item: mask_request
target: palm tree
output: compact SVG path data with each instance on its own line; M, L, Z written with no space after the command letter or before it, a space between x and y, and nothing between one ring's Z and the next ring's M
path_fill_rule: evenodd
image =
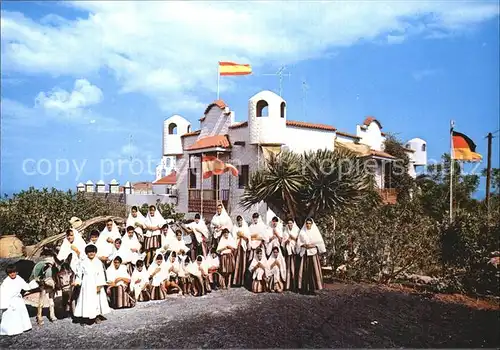
M365 169L363 161L352 152L342 147L335 150L323 150L311 151L301 154L285 151L270 157L265 163L263 168L256 171L251 175L249 183L241 200L241 205L248 209L252 206L263 201L278 215L282 217L289 216L302 223L306 217L317 217L327 213L331 214L344 207L357 204L370 193L373 188L373 178Z

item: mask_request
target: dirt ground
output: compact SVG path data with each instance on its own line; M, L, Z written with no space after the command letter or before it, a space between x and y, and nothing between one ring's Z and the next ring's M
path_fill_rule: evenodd
M32 317L33 330L18 336L0 338L0 348L294 348L307 347L322 348L399 347L440 348L481 347L498 348L500 344L498 332L500 325L498 304L466 302L460 298L444 298L439 296L419 295L411 291L367 285L355 285L335 284L315 296L304 296L288 293L282 295L270 294L256 295L242 289L214 292L203 298L177 297L157 302L140 303L133 309L113 311L102 324L84 327L65 319L50 323L47 319L44 326L38 327Z

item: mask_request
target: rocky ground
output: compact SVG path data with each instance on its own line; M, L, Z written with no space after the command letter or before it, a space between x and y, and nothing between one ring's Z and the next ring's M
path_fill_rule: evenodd
M483 347L498 348L500 344L498 333L500 326L498 305L456 302L433 296L426 296L369 285L342 285L331 286L317 296L304 296L288 293L282 295L270 294L256 295L242 289L215 292L203 298L173 297L165 301L141 303L132 309L113 311L102 324L85 327L75 324L69 319L58 320L54 323L47 322L39 328L32 317L33 330L18 336L0 338L0 348L268 348L288 348L311 347L320 348L343 347L423 347L444 347L448 348L469 347Z

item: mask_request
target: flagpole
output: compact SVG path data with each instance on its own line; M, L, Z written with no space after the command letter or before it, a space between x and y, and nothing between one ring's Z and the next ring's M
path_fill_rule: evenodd
M217 100L219 100L220 90L220 65L218 62L217 75Z
M216 182L216 207L219 203L219 179L220 181L219 175L213 175L217 178L215 178ZM216 157L218 161L219 152L216 152Z
M453 139L453 134L454 122L452 119L450 122L450 198L449 207L450 223L452 223L453 219L453 170L454 160Z
M203 187L203 153L201 153L201 160L200 165L201 169L200 173L201 189L201 206L200 210L201 214L200 214L202 219L203 217L203 202L204 198Z

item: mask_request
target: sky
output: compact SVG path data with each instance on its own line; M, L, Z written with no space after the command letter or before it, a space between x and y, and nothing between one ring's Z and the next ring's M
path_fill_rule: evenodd
M428 159L436 159L449 150L449 123L453 118L456 130L472 137L484 159L477 169L486 167L486 133L499 130L499 61L499 2L379 1L226 2L222 1L179 2L169 1L140 2L83 2L16 1L2 2L1 23L1 128L0 192L9 193L33 186L72 189L80 182L117 179L120 183L154 180L154 168L162 156L162 122L173 114L183 115L196 130L205 107L217 98L217 61L232 61L252 64L253 75L241 77L221 77L220 96L235 112L236 120L246 120L248 99L261 90L279 91L279 79L271 74L284 65L291 76L283 78L283 97L287 102L287 119L330 124L343 131L353 133L366 116L374 116L382 123L383 131L395 133L404 141L418 136L428 142ZM493 166L498 168L498 132L493 144ZM482 183L477 196L485 196Z

